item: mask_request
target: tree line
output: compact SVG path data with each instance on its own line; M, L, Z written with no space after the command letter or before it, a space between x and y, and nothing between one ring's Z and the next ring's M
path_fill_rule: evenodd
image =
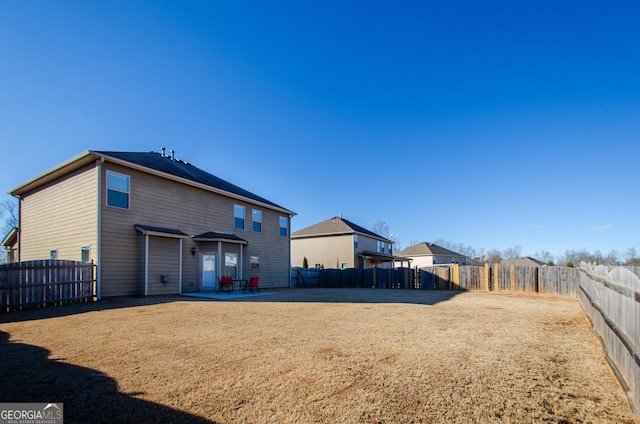
M547 251L542 250L534 253L531 257L549 266L557 265L570 267L579 266L581 261L605 265L613 265L640 266L640 258L635 248L631 247L622 252L612 249L609 253L604 254L598 250L592 252L585 249L568 249L563 253L556 256ZM518 245L511 246L503 250L495 249L474 248L462 243L438 239L432 242L439 246L468 257L468 265L478 265L499 263L502 259L517 259L522 257L522 247ZM388 225L385 221L379 220L372 225L371 230L375 233L384 237L394 242L394 252L402 250L399 240L393 236ZM421 242L413 239L408 246L413 246Z

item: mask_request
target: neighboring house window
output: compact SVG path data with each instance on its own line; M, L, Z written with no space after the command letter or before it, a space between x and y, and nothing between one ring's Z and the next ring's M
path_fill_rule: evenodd
M287 222L287 218L285 217L279 217L280 236L285 237L287 236L287 231L288 227Z
M385 249L384 247L385 243L380 241L377 241L377 247L378 252L383 253L384 253Z
M53 260L57 259L58 257L58 253L57 249L51 249L50 252L50 259Z
M129 192L130 186L129 176L109 171L106 172L107 179L107 205L109 206L121 208L125 209L129 209Z
M358 235L354 235L354 248L358 248Z
M256 270L260 269L260 257L258 256L250 256L250 269L252 270Z
M230 277L236 278L237 274L238 258L238 253L225 253L225 275Z
M261 232L262 228L262 211L254 209L252 211L252 221L253 231L256 232Z
M244 229L245 213L245 207L243 206L238 205L234 205L234 228L239 229Z
M341 265L341 269L347 269L348 267L348 263L342 263Z
M393 252L393 246L390 242L388 245L388 250L391 255Z
M81 262L87 263L90 262L90 246L82 246L81 249Z

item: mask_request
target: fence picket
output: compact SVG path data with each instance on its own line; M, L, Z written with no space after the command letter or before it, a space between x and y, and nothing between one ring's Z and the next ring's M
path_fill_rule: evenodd
M30 308L78 302L86 302L93 301L95 291L94 264L62 260L40 260L38 261L27 261L0 265L0 307L2 312L6 312Z

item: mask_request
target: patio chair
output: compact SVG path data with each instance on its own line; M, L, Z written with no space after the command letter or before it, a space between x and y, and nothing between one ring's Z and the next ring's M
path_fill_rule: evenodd
M243 291L248 291L252 293L254 293L254 291L259 292L260 292L259 285L259 277L255 276L251 277L250 277L249 281L245 286Z
M217 292L221 292L219 291L231 293L233 286L233 282L231 277L227 276L223 276L222 278L218 277L217 279L218 283L218 288Z

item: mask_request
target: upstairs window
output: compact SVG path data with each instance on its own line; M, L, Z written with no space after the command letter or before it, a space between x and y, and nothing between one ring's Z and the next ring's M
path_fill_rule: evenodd
M129 209L129 197L130 183L129 176L109 171L106 172L107 199L107 205L110 206L125 209Z
M261 232L262 228L262 211L254 209L252 211L252 223L253 231L256 232Z
M288 225L287 224L287 218L285 217L279 217L279 224L280 232L280 236L285 237L287 236Z
M234 228L243 230L245 228L244 224L245 218L245 207L243 206L238 205L234 205Z
M358 235L354 235L354 248L358 248Z

